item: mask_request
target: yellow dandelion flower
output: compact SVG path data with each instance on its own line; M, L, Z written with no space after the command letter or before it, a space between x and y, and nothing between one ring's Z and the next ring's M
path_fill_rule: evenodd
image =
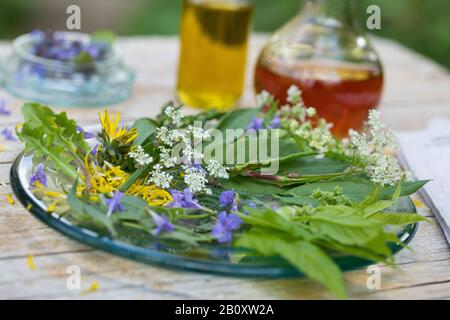
M92 188L90 191L91 195L90 196L93 201L98 201L99 197L94 195L96 194L111 193L118 189L126 182L130 175L130 174L124 171L118 166L113 166L107 163L102 167L97 166L94 162L86 162L86 166L91 174L91 182ZM144 200L151 206L162 206L173 201L173 199L169 192L158 188L154 185L146 185L142 184L138 181L133 184L125 193L131 195L142 198ZM86 186L80 183L77 187L77 193L81 194Z
M129 143L133 141L137 137L138 133L136 128L129 129L125 126L119 128L120 114L119 112L114 116L113 114L110 118L108 111L105 110L104 114L99 114L101 125L105 133L111 140L116 139L120 139L124 143Z
M138 184L134 184L128 189L126 193L132 195L140 197L146 201L149 205L154 206L162 206L173 201L173 199L170 193L162 189L157 188L155 185L150 185L150 186Z
M37 267L33 260L33 256L31 255L30 254L27 258L27 262L26 260L27 265L31 270L35 270Z
M31 205L33 204L29 203L26 208L27 210L31 210L33 206Z

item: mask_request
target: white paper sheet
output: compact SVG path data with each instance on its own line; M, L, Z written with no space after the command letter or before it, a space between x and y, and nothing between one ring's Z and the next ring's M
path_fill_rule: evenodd
M441 226L449 243L450 243L450 119L437 118L430 121L426 129L421 131L405 132L398 133L398 138L401 148L400 159L404 166L408 168L418 180L431 180L420 192L426 203L433 212Z

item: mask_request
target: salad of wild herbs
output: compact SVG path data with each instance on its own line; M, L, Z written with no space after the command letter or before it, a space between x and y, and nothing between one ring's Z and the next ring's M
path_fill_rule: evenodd
M338 297L346 296L342 273L332 258L337 255L350 255L378 262L392 263L394 257L388 244L400 242L394 228L425 220L421 216L411 213L393 212L392 208L402 196L410 195L424 185L425 181L414 181L400 166L395 157L396 144L393 133L380 121L378 111L372 110L363 132L349 131L349 139L337 140L330 132L331 124L318 117L314 108L304 106L298 88L290 87L288 104L280 106L267 91L259 94L256 108L235 110L224 114L213 110L185 117L180 106L166 104L155 119L142 118L130 126L120 125L119 114L113 115L106 111L100 115L101 130L97 133L85 131L63 113L56 114L47 106L31 103L23 105L24 123L17 128L17 135L25 144L27 153L33 154L34 166L29 181L32 193L45 203L49 212L65 218L74 224L112 238L120 239L124 232L135 232L161 243L180 243L189 249L206 243L244 248L263 256L279 256L310 278L320 282Z

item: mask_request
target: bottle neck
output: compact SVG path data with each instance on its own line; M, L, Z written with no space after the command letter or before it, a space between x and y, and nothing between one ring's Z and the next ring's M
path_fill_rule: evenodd
M336 26L340 25L343 27L348 27L357 28L356 7L356 0L306 0L303 10L307 12L316 17L325 19L328 23L336 24Z

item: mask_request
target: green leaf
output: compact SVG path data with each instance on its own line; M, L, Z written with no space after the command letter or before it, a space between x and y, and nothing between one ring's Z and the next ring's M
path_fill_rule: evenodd
M153 164L151 163L147 165L139 168L131 174L131 175L123 184L119 189L119 191L124 192L126 192L133 184L135 182L145 173L150 170L153 166Z
M318 207L314 212L314 214L306 217L309 221L309 225L312 231L321 235L326 236L339 242L346 245L357 245L362 246L378 236L382 231L381 225L371 220L366 219L353 208L346 206L334 205L336 206L326 206Z
M71 219L79 225L83 226L88 228L91 227L97 230L104 230L108 232L110 236L114 237L118 235L117 234L114 228L113 221L106 216L106 211L101 209L97 204L89 204L84 202L77 197L76 192L76 188L77 182L75 182L70 191L67 201L70 207L68 214L70 215Z
M134 123L132 127L136 128L138 131L138 135L134 141L134 143L138 145L142 145L149 137L155 133L156 129L158 126L155 120L147 118L142 118L140 119L139 119Z
M423 221L430 222L430 220L418 214L414 213L400 213L381 212L370 215L370 220L376 221L385 225L407 225L412 224Z
M275 237L262 229L263 232L249 232L243 235L236 241L236 245L242 247L252 249L264 255L279 255L285 259L310 278L321 283L329 290L339 298L346 298L346 292L342 273L339 268L329 256L318 247L311 243L306 241L298 240L292 242Z
M22 111L25 121L21 130L17 132L19 139L25 143L27 151L32 151L53 161L56 168L61 170L70 177L74 179L78 176L76 166L84 166L82 159L89 151L89 146L86 142L82 133L77 133L77 125L75 121L68 118L65 112L55 114L49 107L35 103L27 103L22 106Z
M347 178L343 178L332 181L311 183L293 188L288 191L287 194L293 196L308 197L317 189L330 192L334 190L334 188L339 187L343 188L344 195L348 197L352 202L357 203L362 202L373 189L373 185L371 181L366 178L358 177L349 177ZM401 191L400 196L404 196L409 195L415 192L424 185L428 181L415 181L411 182L405 182L401 184ZM380 192L380 199L387 200L391 199L397 187L388 186L390 187L384 187Z
M241 219L246 223L255 226L270 228L280 231L286 234L298 239L312 240L316 238L306 227L305 225L287 219L275 211L271 209L262 209L246 207L244 208L248 213L248 215L241 215Z
M227 113L220 119L218 125L217 123L216 129L220 130L220 131L224 132L228 129L246 129L250 123L253 117L257 115L261 111L256 108L251 108L249 109L237 109Z
M247 192L254 195L261 194L269 195L280 194L284 192L283 189L272 184L268 184L257 180L251 177L235 176L236 177L231 177L227 180L222 180L221 184L224 189L230 189Z
M278 175L282 176L286 176L291 173L294 173L302 175L321 175L326 174L343 172L349 165L349 164L343 161L325 157L326 158L318 159L313 156L306 156L286 161L281 163Z

